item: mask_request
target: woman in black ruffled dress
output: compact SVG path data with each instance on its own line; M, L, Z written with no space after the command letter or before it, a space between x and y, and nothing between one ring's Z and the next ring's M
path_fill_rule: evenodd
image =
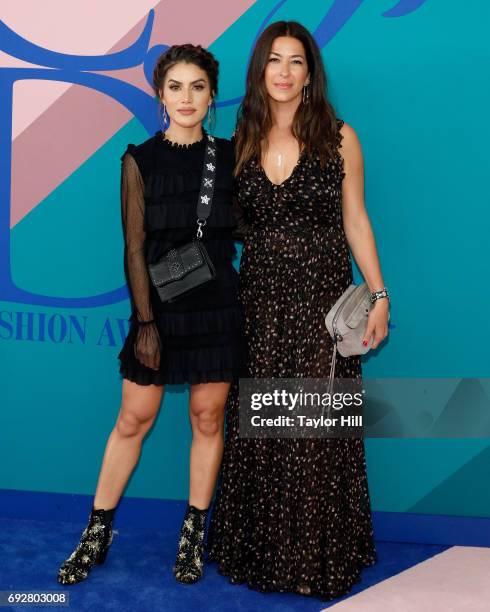
M76 549L60 568L58 578L61 583L72 584L85 579L93 565L103 563L112 539L112 520L116 506L139 457L143 438L151 427L158 412L166 384L190 383L190 415L193 437L190 460L190 497L181 530L174 572L178 581L191 583L202 577L204 526L222 454L224 407L231 381L239 376L242 357L242 315L237 296L237 273L231 263L235 254L232 232L236 224L232 208L234 154L230 141L216 138L216 174L211 213L203 229L203 241L216 270L216 278L207 285L171 303L162 303L149 278L147 265L157 262L168 250L193 240L197 227L196 208L200 190L205 149L208 136L201 126L217 92L218 63L210 53L200 47L182 45L169 48L156 63L153 80L154 89L162 104L164 118L169 117L169 127L138 146L130 144L122 158L121 196L125 244L125 269L132 306L130 331L119 355L123 384L120 414L108 441L89 522Z

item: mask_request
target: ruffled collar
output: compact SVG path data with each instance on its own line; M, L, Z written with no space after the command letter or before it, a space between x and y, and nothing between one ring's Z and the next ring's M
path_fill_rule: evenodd
M192 143L188 144L183 144L177 143L168 139L164 137L164 133L160 130L156 132L155 136L160 143L164 146L170 149L175 150L189 150L199 148L204 144L206 140L207 134L206 130L202 127L203 134L202 138Z

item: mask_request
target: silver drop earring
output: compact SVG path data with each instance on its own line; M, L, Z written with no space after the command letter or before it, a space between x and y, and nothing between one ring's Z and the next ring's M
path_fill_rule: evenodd
M211 134L212 132L212 126L213 118L211 112L211 104L209 104L208 107L208 114L207 119L208 129Z
M309 85L305 85L304 87L303 85L302 98L303 104L307 104L308 103L309 93Z
M166 129L167 116L166 107L164 103L161 103L158 108L158 113L159 121L161 125L161 129L162 133L164 133ZM162 113L161 119L160 117L160 113Z

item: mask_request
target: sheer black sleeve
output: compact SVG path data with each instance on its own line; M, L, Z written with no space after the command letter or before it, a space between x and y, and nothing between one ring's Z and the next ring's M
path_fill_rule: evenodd
M145 242L144 219L144 185L139 168L134 158L129 152L122 157L121 184L121 210L125 245L124 254L124 265L127 283L129 288L133 312L136 318L138 329L134 345L134 352L137 359L146 366L155 369L159 369L161 348L160 336L153 318L153 312L150 299L150 288L144 246Z

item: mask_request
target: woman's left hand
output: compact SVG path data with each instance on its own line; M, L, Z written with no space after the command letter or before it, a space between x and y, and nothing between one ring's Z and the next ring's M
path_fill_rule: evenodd
M374 334L373 343L371 349L375 349L388 334L389 298L381 298L375 301L374 306L369 313L366 331L363 339L363 343L365 346L369 343L369 338Z

